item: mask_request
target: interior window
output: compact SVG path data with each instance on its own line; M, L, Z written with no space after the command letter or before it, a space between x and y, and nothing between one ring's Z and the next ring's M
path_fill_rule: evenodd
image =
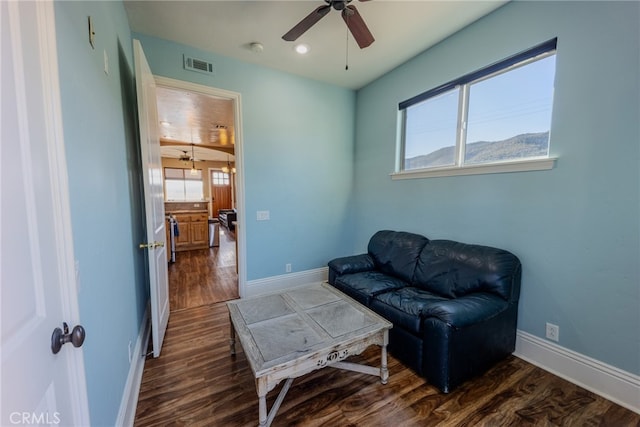
M230 180L229 173L224 172L220 171L213 171L212 174L212 184L218 186L226 185L230 185Z
M195 174L191 169L164 168L165 178L165 201L200 201L204 200L203 189L202 170L196 170Z

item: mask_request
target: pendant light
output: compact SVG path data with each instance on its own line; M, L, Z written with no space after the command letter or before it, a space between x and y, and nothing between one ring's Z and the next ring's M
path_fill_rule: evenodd
M230 173L234 174L236 173L236 169L235 167L231 167L230 161L228 155L227 165L221 168L222 172L226 173Z
M198 175L198 171L195 166L194 148L194 144L192 142L192 154L191 158L192 162L192 167L190 173L193 177L194 176Z

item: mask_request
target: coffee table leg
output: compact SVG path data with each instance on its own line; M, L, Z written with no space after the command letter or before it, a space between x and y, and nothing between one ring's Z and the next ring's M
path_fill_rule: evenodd
M230 345L230 349L231 355L235 355L236 354L235 345L235 338L236 336L234 327L233 323L230 318L229 320L230 324L230 339L229 341Z
M266 401L267 389L266 380L263 378L259 378L256 385L257 387L257 391L259 402L259 426L267 426L267 405Z
M387 354L388 334L388 330L384 330L384 336L383 340L384 344L381 347L381 362L380 375L382 384L387 384L389 375L387 364Z

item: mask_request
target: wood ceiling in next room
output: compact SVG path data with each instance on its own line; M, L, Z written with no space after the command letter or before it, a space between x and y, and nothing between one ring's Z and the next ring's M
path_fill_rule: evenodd
M191 157L191 146L193 143L194 155L196 161L206 160L211 161L234 161L235 129L233 106L232 100L199 93L158 86L157 91L157 99L161 152L163 157L178 158L186 154Z

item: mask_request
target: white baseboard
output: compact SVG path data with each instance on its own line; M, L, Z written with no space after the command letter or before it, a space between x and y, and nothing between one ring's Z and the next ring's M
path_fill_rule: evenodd
M630 410L640 414L640 376L624 371L525 332L518 330L514 355L549 372L603 397Z
M328 267L325 267L316 269L276 276L246 282L246 293L244 296L249 297L283 291L289 289L302 286L313 283L317 283L326 281L328 277Z
M132 355L132 360L124 390L117 419L115 425L126 427L133 426L134 422L138 399L143 373L151 328L149 317L149 311L150 307L147 307L142 324Z

